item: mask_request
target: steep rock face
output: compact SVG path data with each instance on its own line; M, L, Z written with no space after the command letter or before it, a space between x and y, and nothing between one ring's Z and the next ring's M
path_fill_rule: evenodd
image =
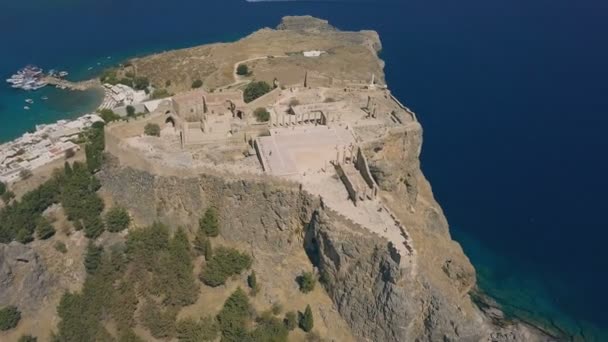
M360 341L510 341L501 336L517 336L510 327L503 331L492 327L472 305L468 292L474 284L474 271L464 256L443 233L430 233L436 238L433 261L419 260L416 272L400 267L387 241L352 223L323 205L319 199L301 190L297 185L272 181L247 180L231 181L216 176L206 175L186 178L180 177L157 176L110 162L99 175L105 190L116 202L129 208L139 224L148 224L155 220L165 221L173 226L183 225L192 228L197 226L199 217L208 206L213 205L219 208L222 238L249 250L254 255L263 254L265 262L279 262L285 256L305 248L313 265L317 267L327 292L340 314ZM424 211L418 206L420 221L430 225L445 225L441 212ZM418 259L431 258L422 252ZM414 242L424 246L424 239ZM424 225L416 229L429 230Z
M24 312L31 312L36 310L40 304L49 293L50 288L54 285L54 280L47 270L39 255L30 246L21 244L16 242L13 242L7 245L0 244L0 307L8 305L14 305Z

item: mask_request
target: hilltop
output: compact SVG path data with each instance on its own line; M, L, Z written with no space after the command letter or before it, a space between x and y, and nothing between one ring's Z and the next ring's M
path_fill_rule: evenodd
M105 206L91 217L68 214L78 203L61 194L52 210L58 231L54 237L23 245L14 241L0 250L8 281L3 284L0 306L17 305L24 316L16 328L0 334L0 338L16 339L23 332L45 338L54 330L65 340L70 336L92 336L102 340L121 339L170 340L195 332L229 340L263 340L266 333L282 340L391 341L547 341L551 339L531 327L505 319L499 309L486 304L481 310L470 297L477 294L475 270L458 244L451 239L446 219L420 167L423 131L417 115L392 95L384 80L380 38L374 31L342 32L320 18L287 16L276 29L262 29L234 43L220 43L161 53L131 60L118 72L149 78L153 85L175 95L154 103L154 111L134 119L108 123L104 129L105 156L87 155L87 164L94 177L87 177L84 167L66 168L59 176L81 185L87 199L99 197ZM125 208L131 221L122 232L113 232L106 218L105 233L92 229L99 215L107 217L109 208ZM301 329L289 330L287 312L299 312ZM314 317L314 327L307 332L306 311ZM50 247L59 242L66 243L68 254ZM105 251L85 248L87 238ZM53 313L61 298L59 317ZM82 317L70 313L81 307ZM23 281L34 274L37 282ZM65 290L76 291L74 295L62 295Z

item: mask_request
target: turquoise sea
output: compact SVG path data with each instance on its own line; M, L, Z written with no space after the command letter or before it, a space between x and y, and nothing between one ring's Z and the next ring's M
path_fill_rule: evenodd
M421 164L448 218L454 238L460 242L477 269L480 287L500 302L508 313L563 331L564 335L588 341L608 341L608 292L604 289L608 279L608 225L604 216L608 211L608 134L608 2L601 0L459 0L371 0L246 2L242 0L132 0L112 1L84 0L25 0L0 2L0 76L4 79L27 63L70 71L72 80L92 77L104 67L137 55L217 41L231 41L263 26L275 26L283 15L309 14L325 18L342 30L375 29L381 34L388 83L393 92L417 113L426 131ZM35 124L69 118L96 107L99 94L66 92L51 88L33 93L17 92L1 83L0 90L0 141L11 139L32 128ZM25 97L36 100L30 111L23 111ZM45 94L49 101L38 100Z

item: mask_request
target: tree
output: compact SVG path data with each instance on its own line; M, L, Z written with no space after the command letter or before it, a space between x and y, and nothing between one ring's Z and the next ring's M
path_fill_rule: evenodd
M219 235L219 225L217 212L214 207L209 207L206 211L204 215L199 221L199 228L204 232L206 236L215 237Z
M37 338L30 335L22 335L18 340L17 342L37 342Z
M11 201L11 200L15 198L15 194L12 191L8 190L1 195L2 199L6 205L7 204Z
M251 294L255 296L259 290L257 282L256 275L254 270L253 269L250 275L249 275L247 280L248 282L248 284L251 289Z
M178 321L176 325L177 335L179 341L187 342L191 342L212 341L216 339L218 332L218 327L216 321L209 317L198 320L198 321L191 318L188 318Z
M267 83L263 81L255 81L257 82L252 82L248 84L244 91L244 101L247 103L251 102L260 97L271 91L272 87Z
M67 248L64 242L60 241L57 241L54 246L54 248L58 251L63 254L67 253Z
M193 80L192 86L191 84L192 89L196 89L202 87L203 84L202 80L198 79L194 81Z
M100 117L107 123L121 119L120 118L120 116L112 111L111 109L103 109L99 111Z
M33 175L31 170L27 169L22 169L19 173L20 178L23 180L29 179Z
M16 306L8 306L7 307L0 309L0 331L5 331L16 327L19 322L21 318L21 313Z
M51 237L56 233L55 229L49 221L49 220L43 217L41 217L38 221L36 229L36 234L37 238L41 240L45 240Z
M297 316L295 312L291 311L290 311L288 312L287 312L284 319L284 323L287 329L290 331L294 330L296 327L298 322L297 321Z
M149 79L146 77L135 77L133 80L133 87L137 90L144 90L148 88L150 84Z
M153 99L159 99L168 97L173 95L166 89L160 89L158 88L153 90L151 97Z
M90 239L95 239L101 235L105 229L104 224L102 220L99 216L92 216L94 217L88 218L83 221L84 225L85 236Z
M254 115L259 122L265 122L269 121L270 117L270 113L264 108L260 108L262 107L258 108L254 111Z
M72 148L68 148L70 149L65 150L64 155L65 159L68 159L74 157L76 153L74 151Z
M126 108L127 116L130 117L134 117L136 113L135 107L131 105L127 105Z
M144 134L150 136L154 136L159 137L160 135L161 130L159 125L157 124L149 123L145 125L144 130Z
M201 280L208 286L216 287L225 283L228 278L233 275L239 274L243 271L251 266L251 257L234 249L223 247L219 247L214 251L214 255L208 261L200 275Z
M208 239L203 231L204 230L199 229L196 234L195 238L193 242L193 247L195 251L198 255L204 255L206 254L206 250L209 242Z
M312 311L310 305L307 305L307 306L304 313L301 317L300 322L300 327L303 331L307 332L311 331L314 325L314 323Z
M103 246L97 246L91 242L89 242L84 260L84 263L87 273L94 274L98 269L101 263L103 254Z
M106 228L110 232L118 232L122 231L128 227L131 219L127 210L122 207L114 207L108 211L105 217Z
M246 340L246 324L250 317L250 305L247 297L243 290L239 287L226 301L223 307L217 316L221 333L223 337L221 341L232 341L237 342Z
M5 183L0 181L0 196L1 196L7 191L7 187Z
M257 342L288 342L288 336L289 332L288 330L281 320L275 317L267 315L263 315L263 316L257 319L257 325L255 329L250 333L250 340Z
M247 65L245 64L239 64L236 71L237 75L245 76L249 74L249 70Z
M212 259L213 255L213 251L211 243L209 239L207 237L204 241L204 253L205 259L206 261L210 261Z
M297 281L300 287L301 292L306 293L308 293L314 290L315 285L316 281L313 274L309 272L303 272L297 279Z

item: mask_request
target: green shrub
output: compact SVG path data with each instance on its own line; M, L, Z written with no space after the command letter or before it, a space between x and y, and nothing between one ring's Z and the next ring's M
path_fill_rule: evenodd
M146 77L135 77L133 80L133 87L137 90L144 90L148 88L150 84L149 79Z
M263 81L259 81L255 82L252 82L247 85L244 91L244 101L247 103L251 102L260 97L271 91L272 87L267 83Z
M249 320L251 308L247 296L240 287L226 300L223 307L217 316L220 330L222 334L222 341L231 341L238 342L246 340L247 334L246 329L246 325Z
M316 282L315 278L313 274L309 272L303 272L297 279L301 292L306 293L308 293L314 290Z
M310 305L307 305L307 306L303 315L301 316L299 324L301 329L306 332L310 332L314 326L314 323L312 311Z
M214 287L225 284L226 281L230 276L239 274L243 271L251 266L251 257L234 249L224 247L220 247L215 250L211 259L207 263L200 275L202 281L207 285Z
M177 337L179 341L188 342L211 341L216 339L218 332L218 327L217 322L213 319L208 317L198 320L198 321L191 318L188 318L178 321L176 325Z
M136 111L135 107L131 105L127 105L126 108L127 116L130 117L134 117L136 113Z
M298 322L296 313L292 311L288 311L290 312L287 312L284 319L284 323L287 329L290 331L294 330L297 326Z
M90 239L95 239L101 235L105 229L104 223L99 216L94 216L89 218L85 218L83 221L84 226L85 236Z
M193 248L197 255L205 255L207 247L209 242L207 237L203 231L202 229L199 229L196 234L195 238L193 242Z
M10 203L10 201L16 197L13 191L7 190L1 196L4 203L6 204Z
M250 333L250 340L258 342L288 342L288 337L289 331L280 319L270 316L271 317L266 316L261 318L257 320L257 325L255 329Z
M169 90L165 89L157 89L159 88L153 90L151 97L153 99L159 99L169 97L173 95L167 91Z
M0 331L5 331L16 327L19 322L21 318L21 312L14 306L7 306L7 307L0 309Z
M271 311L273 315L278 315L282 312L283 308L283 307L280 302L276 302L272 304Z
M269 121L270 117L270 113L264 108L257 108L254 112L254 116L255 116L258 122L265 122Z
M130 223L130 218L129 214L125 208L121 207L114 207L108 211L105 217L105 221L106 227L109 232L118 232L122 231L128 227Z
M37 342L37 338L30 335L22 335L18 340L18 342Z
M209 207L206 211L204 215L199 221L199 228L204 232L206 236L215 237L219 235L219 222L217 212L214 207Z
M33 175L32 171L28 169L22 169L19 173L19 175L22 180L26 180L32 177Z
M144 130L144 134L150 136L154 136L159 137L160 135L161 130L159 125L157 124L149 123L145 125Z
M99 111L100 117L107 123L114 121L120 120L121 118L118 114L114 113L111 109L103 109Z
M192 88L193 89L194 89L202 87L203 84L202 80L198 79L194 81L193 81L191 86Z
M68 251L66 246L64 242L60 241L58 241L54 244L54 248L61 253L65 254Z
M118 340L118 342L146 342L141 338L131 329L125 329L119 333Z
M251 293L254 297L257 294L259 290L256 277L255 271L253 270L250 275L249 275L247 280L248 284L251 289Z
M36 229L36 234L37 238L41 240L45 240L51 237L56 233L55 229L52 225L46 218L42 217L38 220L38 223Z
M101 263L103 254L103 246L97 246L91 242L89 242L84 259L84 263L86 271L90 274L95 273L98 269Z
M169 339L175 336L175 320L177 315L176 311L171 309L163 310L156 303L151 300L148 300L142 309L142 322L147 329L149 330L153 337L160 339Z
M0 181L0 196L1 196L7 191L7 187L5 183Z
M249 70L247 65L245 64L239 64L236 71L237 75L245 76L249 74Z

